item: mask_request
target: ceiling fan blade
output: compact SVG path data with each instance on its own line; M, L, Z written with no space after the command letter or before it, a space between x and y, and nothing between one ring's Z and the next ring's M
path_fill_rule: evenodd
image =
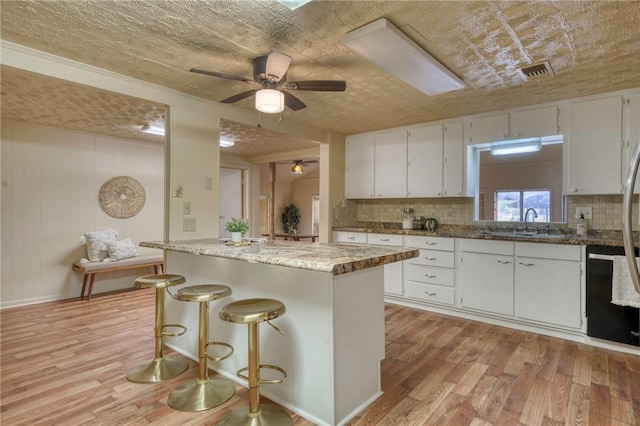
M319 91L346 91L346 82L338 80L309 80L307 81L290 82L283 86L287 89L294 90Z
M291 57L285 54L275 51L271 51L267 57L265 69L267 76L275 78L275 82L279 82L285 75L291 63Z
M306 106L301 100L296 97L285 91L281 91L284 95L285 105L291 109L291 110L296 111L306 108Z
M259 85L259 83L249 79L228 74L211 71L192 68L190 72L202 74L217 77L234 80L241 81L255 85Z
M227 98L220 101L222 103L233 103L239 101L255 94L257 90L248 90L250 91L243 92L232 96Z

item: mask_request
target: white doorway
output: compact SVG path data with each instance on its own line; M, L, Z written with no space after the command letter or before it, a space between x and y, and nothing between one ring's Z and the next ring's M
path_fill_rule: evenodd
M225 230L225 223L232 218L243 219L243 170L239 169L224 168L220 168L220 173L219 180L220 184L219 197L219 237L230 237L230 233Z

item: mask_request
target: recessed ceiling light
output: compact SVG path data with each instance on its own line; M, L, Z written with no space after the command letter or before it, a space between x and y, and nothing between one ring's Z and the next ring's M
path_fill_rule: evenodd
M165 132L165 130L163 126L155 124L147 124L143 126L142 126L141 130L145 133L156 135L164 136Z
M219 145L221 147L230 147L234 145L235 143L236 142L232 139L224 138L220 138Z

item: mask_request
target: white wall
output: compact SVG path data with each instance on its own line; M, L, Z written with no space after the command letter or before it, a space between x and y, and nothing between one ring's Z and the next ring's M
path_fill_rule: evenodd
M112 228L118 230L118 239L130 238L136 243L143 240L158 240L163 238L164 146L83 133L21 122L2 121L1 137L2 181L2 248L0 298L2 307L79 296L83 277L71 271L72 263L86 256L86 247L77 240L85 232ZM146 202L142 211L136 216L126 219L112 218L102 211L98 199L98 193L103 183L113 177L121 175L131 176L141 182L146 191ZM97 275L94 293L130 287L134 270ZM141 253L154 250L139 247Z

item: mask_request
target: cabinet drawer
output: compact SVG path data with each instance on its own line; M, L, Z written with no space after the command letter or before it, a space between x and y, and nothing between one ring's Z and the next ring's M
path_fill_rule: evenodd
M408 280L417 282L441 285L452 287L454 286L454 281L455 273L453 269L432 268L431 267L413 264L407 264L406 267Z
M516 242L515 249L516 256L558 260L581 261L581 247L577 245L563 245L555 244L533 243L526 243Z
M405 246L415 248L423 248L433 250L450 251L454 251L454 238L428 237L409 235L405 237Z
M395 246L401 247L403 244L403 235L389 234L367 233L366 243L369 245Z
M426 284L409 281L407 284L407 294L409 297L426 301L441 303L452 305L454 304L455 300L454 288L435 285L430 284Z
M429 250L420 249L420 255L416 258L414 258L409 261L412 264L417 264L427 266L433 266L447 268L454 268L454 253L441 251Z
M366 244L367 238L367 233L356 232L338 231L335 234L335 242L338 243L362 244Z

